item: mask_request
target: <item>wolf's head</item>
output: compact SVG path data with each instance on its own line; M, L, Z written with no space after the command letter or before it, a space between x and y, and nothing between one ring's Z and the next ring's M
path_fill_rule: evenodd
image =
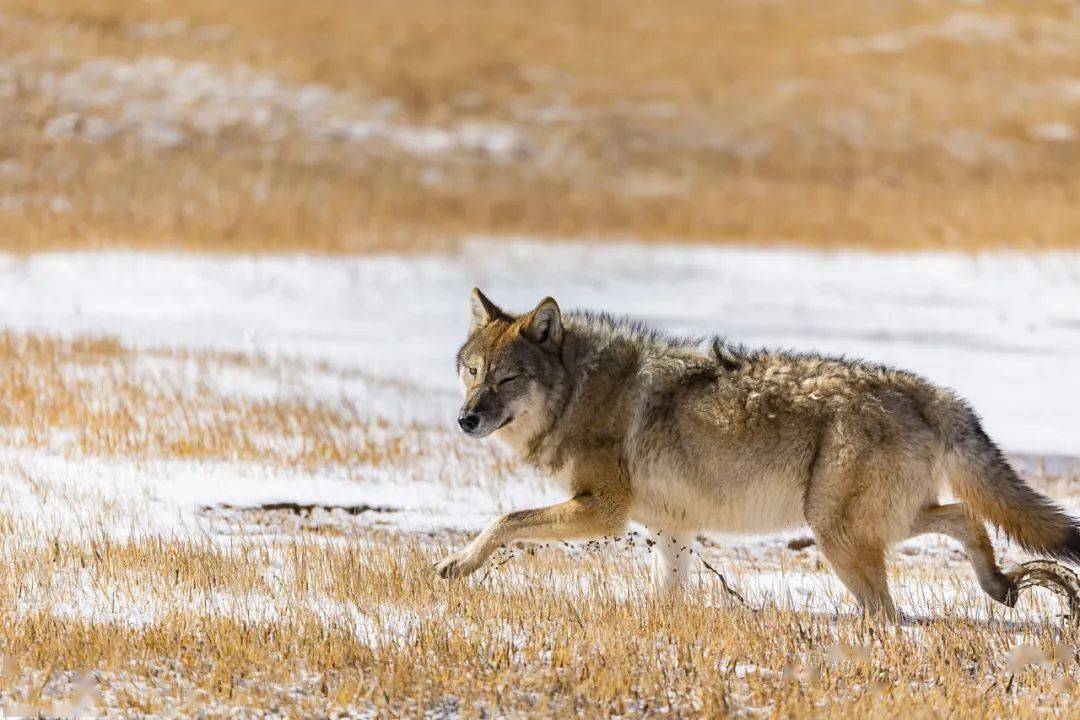
M563 327L561 312L555 300L549 297L541 301L531 312L517 316L504 312L474 287L470 300L471 318L469 336L457 354L457 367L465 398L458 417L458 424L465 433L478 439L503 428L524 430L537 427L553 396L564 384L566 373L562 363Z

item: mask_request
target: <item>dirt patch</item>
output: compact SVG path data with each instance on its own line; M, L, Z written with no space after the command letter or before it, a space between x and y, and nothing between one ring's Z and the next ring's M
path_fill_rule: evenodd
M397 512L397 508L363 503L350 505L286 502L273 502L247 506L224 504L202 506L199 510L201 516L208 520L215 531L227 534L287 534L310 533L326 535L342 535L353 534L361 525L358 521L359 516L387 514Z
M222 504L215 506L204 506L201 510L208 511L216 509L231 511L252 512L290 512L302 517L309 516L316 511L332 512L339 511L351 515L357 515L367 512L396 512L396 508L361 503L356 505L318 504L307 504L292 502L274 502L250 506L240 506L228 504Z

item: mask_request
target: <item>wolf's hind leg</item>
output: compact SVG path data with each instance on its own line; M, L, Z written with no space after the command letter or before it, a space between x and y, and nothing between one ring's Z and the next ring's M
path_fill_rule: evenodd
M898 622L901 617L889 593L883 546L856 542L849 538L834 538L815 529L819 547L842 582L853 594L864 612Z
M670 533L650 530L649 539L653 543L650 547L651 555L651 577L654 589L657 593L664 593L679 589L689 580L690 560L694 537L692 533Z
M945 505L934 505L921 510L914 522L911 537L931 533L945 534L961 543L974 569L979 583L983 590L995 600L1010 607L1016 604L1018 593L1015 583L1002 573L996 561L992 545L984 525L969 515L963 502Z

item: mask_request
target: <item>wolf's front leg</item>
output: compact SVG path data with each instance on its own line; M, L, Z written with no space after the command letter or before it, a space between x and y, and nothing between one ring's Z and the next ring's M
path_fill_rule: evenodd
M625 526L629 501L621 495L582 493L562 503L537 509L513 512L503 516L494 521L461 551L451 554L436 565L436 570L440 576L445 578L465 576L477 570L500 545L517 540L569 540L619 534Z
M651 575L654 591L661 595L681 588L689 580L690 560L694 537L693 533L672 533L654 530L650 530L649 534L651 557Z

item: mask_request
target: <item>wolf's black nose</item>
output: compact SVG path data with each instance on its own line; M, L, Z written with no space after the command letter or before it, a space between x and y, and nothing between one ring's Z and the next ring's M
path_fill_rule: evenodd
M470 412L459 416L458 423L461 429L466 432L471 432L477 429L480 423L480 417L475 413Z

